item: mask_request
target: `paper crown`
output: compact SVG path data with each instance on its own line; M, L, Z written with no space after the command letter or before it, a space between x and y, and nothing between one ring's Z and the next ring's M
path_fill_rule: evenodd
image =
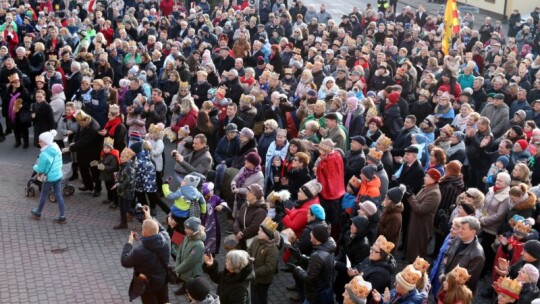
M360 178L359 180L356 176L352 176L350 180L349 179L349 184L357 190L360 189L361 183Z
M370 157L377 161L380 161L382 158L383 152L380 151L374 148L370 148L368 155Z
M17 73L15 73L9 76L8 77L9 82L12 82L16 80L19 80L19 77Z
M127 157L125 158L131 159L136 155L134 151L127 147L122 150L121 155L123 157Z
M104 146L108 146L113 147L114 145L114 139L111 137L106 137L103 144Z
M115 114L119 114L120 112L120 107L118 105L114 104L113 104L109 106L109 113Z
M323 139L319 144L319 148L322 150L329 152L333 151L335 144L331 139L327 138L328 139Z
M293 68L285 68L284 71L285 74L293 74L292 69Z
M463 268L458 265L450 272L455 279L458 284L463 285L466 283L471 276L468 273L467 269Z
M518 220L513 229L515 233L526 235L530 233L532 228L531 225L528 220L524 219L519 221Z
M415 288L418 282L421 278L423 274L419 271L415 269L413 265L407 265L401 272L396 275L396 282L408 290L411 290Z
M244 104L252 104L250 103L254 100L248 95L242 94L240 98L240 102Z
M377 143L378 143L384 147L387 148L392 144L392 140L388 137L383 134L378 138Z
M276 231L278 224L271 219L270 217L266 217L261 224L262 227L272 232Z
M42 75L38 75L35 77L35 81L36 83L39 82L45 83L45 77Z
M48 61L49 59L49 61L52 60L57 60L58 58L58 56L56 55L51 55L53 54L49 55Z
M389 241L382 235L380 235L377 239L375 243L380 249L387 253L391 253L395 246L395 244Z
M293 53L297 54L301 54L301 49L299 48L293 48Z
M420 257L417 257L413 264L414 268L419 271L423 273L426 273L430 265L426 260Z
M270 74L270 79L279 80L280 75L278 73L274 72Z
M280 201L282 202L287 201L290 197L291 193L287 190L281 190L283 191L278 191L280 192L273 191L269 194L267 198L267 202L272 203L270 204L275 204L276 201Z
M286 137L287 133L287 130L285 129L278 129L277 132L277 136L279 136Z
M366 299L369 295L372 289L372 284L369 282L365 281L362 277L362 276L358 275L358 276L353 277L349 283L344 286L349 293L350 298L351 296L359 299L360 300L362 299ZM357 299L353 299L354 303L361 302L359 301L354 301Z
M190 84L187 82L180 82L179 89L190 89Z
M162 123L154 124L152 123L149 127L148 132L153 133L158 133L162 131L164 131L164 125Z
M86 120L92 118L82 110L79 110L75 116L75 117L77 121L81 121Z
M497 283L497 293L502 293L511 297L517 300L519 299L519 296L521 292L522 286L522 285L517 279L513 280L507 277L500 277Z

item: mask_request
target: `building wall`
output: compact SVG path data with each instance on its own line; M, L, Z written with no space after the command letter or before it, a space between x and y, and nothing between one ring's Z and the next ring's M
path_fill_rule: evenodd
M505 15L510 16L513 10L516 9L520 12L522 16L528 16L534 11L535 7L540 5L540 3L536 1L516 0L507 0L507 7L506 14L503 14L504 4L505 0L468 0L466 1L458 1L458 3L462 5L466 4L468 5L477 7L481 9L495 14L501 16Z

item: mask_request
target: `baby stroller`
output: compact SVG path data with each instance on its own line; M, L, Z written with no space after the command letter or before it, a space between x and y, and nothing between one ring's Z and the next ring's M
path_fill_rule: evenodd
M61 183L62 183L62 194L65 196L70 196L74 194L75 190L73 186L69 184L69 178L73 175L72 168L72 162L71 153L62 153L62 171L63 175ZM38 180L36 171L34 171L31 178L27 183L25 189L25 193L26 197L36 196L36 188L33 186L37 186L39 192L41 191L42 183ZM57 201L53 191L52 192L52 188L48 195L48 200L53 203Z

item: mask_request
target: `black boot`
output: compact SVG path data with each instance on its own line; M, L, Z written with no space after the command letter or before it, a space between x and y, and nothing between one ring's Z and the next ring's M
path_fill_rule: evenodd
M14 148L17 148L21 146L21 142L16 142L14 146Z

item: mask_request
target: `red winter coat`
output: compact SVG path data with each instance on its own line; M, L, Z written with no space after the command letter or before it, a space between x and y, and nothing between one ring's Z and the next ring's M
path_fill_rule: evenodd
M342 158L338 151L333 151L324 158L320 160L317 166L317 181L322 184L322 190L320 194L323 199L328 200L336 200L341 198L345 194L344 173L344 166Z
M286 228L291 228L294 232L297 238L299 238L307 224L307 211L312 205L316 204L320 204L318 196L308 201L298 208L290 209L285 209L286 214L282 221L282 222Z
M197 121L198 113L195 109L191 109L187 114L178 119L177 123L171 127L171 131L172 130L177 133L180 128L186 125L188 125L191 132L194 130Z

